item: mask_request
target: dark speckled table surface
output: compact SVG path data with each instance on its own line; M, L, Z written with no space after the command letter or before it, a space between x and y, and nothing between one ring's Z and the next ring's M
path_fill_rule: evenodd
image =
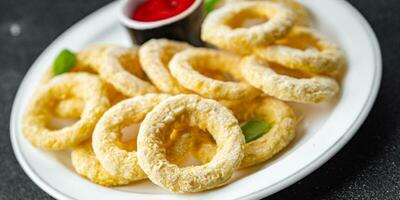
M383 57L383 79L378 98L368 118L353 139L335 156L315 172L288 188L268 198L273 200L284 199L400 199L400 77L400 0L349 0L349 2L361 12L370 23L376 33L381 45ZM13 100L19 85L29 67L36 58L55 38L72 25L93 11L110 2L109 0L43 0L37 1L15 0L0 0L0 95L0 132L0 199L53 199L29 179L17 162L12 150L9 137L9 119Z

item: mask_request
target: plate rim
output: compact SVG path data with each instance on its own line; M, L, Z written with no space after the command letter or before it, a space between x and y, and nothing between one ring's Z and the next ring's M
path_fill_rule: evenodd
M362 108L354 122L349 127L345 133L332 145L317 158L300 169L294 174L286 179L281 180L274 185L270 186L268 191L264 188L253 192L241 198L246 199L255 199L264 197L275 193L288 187L313 172L325 163L347 144L351 138L355 135L371 111L375 102L380 88L383 68L381 49L378 40L374 31L368 22L358 10L348 2L344 0L338 0L337 2L342 3L360 23L368 37L374 54L375 64L373 81L367 98ZM21 96L21 88L26 84L28 75L32 73L33 68L29 68L19 86L13 102L10 120L10 138L13 150L18 162L24 171L32 181L44 191L51 196L58 199L76 199L51 186L45 181L40 178L29 166L26 160L24 159L16 138L18 132L13 124L17 116L17 102L20 102ZM96 10L74 24L61 34L39 55L31 66L34 66L41 56L51 49L54 43L64 37L64 35L68 34L68 30L78 26L91 18L120 2L116 2L112 2Z

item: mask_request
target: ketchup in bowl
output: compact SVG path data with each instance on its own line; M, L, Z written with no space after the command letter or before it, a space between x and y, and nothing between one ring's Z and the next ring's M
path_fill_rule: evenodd
M181 13L187 9L193 4L195 0L148 0L143 3L136 8L133 12L131 16L132 19L145 22L157 21L169 18L177 15Z
M202 46L203 44L200 38L200 33L201 25L205 15L203 0L124 0L122 6L120 18L121 22L127 29L134 45L140 45L151 39L162 38L184 41L196 46Z

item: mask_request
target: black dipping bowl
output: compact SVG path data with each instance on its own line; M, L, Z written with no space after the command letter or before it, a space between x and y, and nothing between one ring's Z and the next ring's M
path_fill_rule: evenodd
M120 18L123 24L127 29L134 44L140 45L149 40L155 38L166 38L176 40L185 41L196 46L202 46L203 44L200 38L201 25L205 15L203 4L203 0L197 0L185 11L173 17L153 22L146 22L134 20L130 18L131 14L135 10L137 6L144 2L146 0L123 0Z

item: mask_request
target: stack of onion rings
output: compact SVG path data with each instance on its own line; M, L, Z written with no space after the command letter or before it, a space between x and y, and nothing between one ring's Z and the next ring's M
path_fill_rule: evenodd
M93 134L92 142L94 151L98 159L102 165L108 172L114 176L133 181L140 180L147 177L137 163L137 155L135 151L130 152L120 148L121 145L118 145L121 134L121 129L131 124L139 123L143 120L147 113L151 111L159 102L168 97L168 95L162 94L158 95L154 94L150 94L143 96L139 96L135 98L126 100L119 103L106 112L97 124Z
M126 48L115 45L94 45L69 56L75 56L76 65L56 77L50 70L46 73L36 94L24 113L22 128L25 136L34 146L51 150L72 149L71 160L77 173L95 183L106 186L126 185L145 178L162 187L177 193L198 192L220 187L228 182L237 169L254 166L270 159L289 145L295 136L296 117L291 107L280 100L304 103L319 103L333 98L339 91L339 84L334 78L344 71L344 57L338 47L307 26L310 24L308 13L296 0L279 0L251 1L233 0L228 5L209 14L203 25L202 39L222 49L195 48L186 43L162 39L154 39L147 42L141 47ZM70 124L75 120L75 124L59 129L59 120ZM127 131L135 128L139 132L136 140L135 131ZM241 130L239 123L243 123ZM154 94L158 92L167 94Z
M101 164L97 158L93 150L92 145L92 141L88 140L74 148L71 154L71 158L72 164L77 173L95 183L105 186L109 187L125 185L135 181L131 179L126 179L120 176L115 176L109 173ZM175 137L171 138L167 150L167 157L170 161L179 165L184 165L184 163L187 158L190 145L192 141L190 133L183 133L185 134L178 133ZM127 145L129 145L130 146L137 145L131 143Z

